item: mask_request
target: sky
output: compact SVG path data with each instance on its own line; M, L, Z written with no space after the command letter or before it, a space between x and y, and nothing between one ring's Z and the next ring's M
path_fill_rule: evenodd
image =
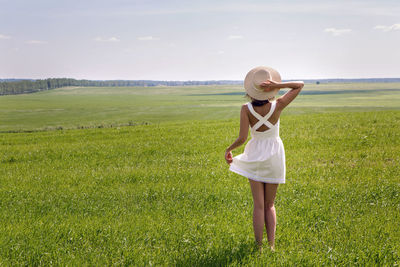
M400 1L396 0L327 0L250 0L246 1L226 0L179 1L175 0L34 0L0 0L0 78L28 78L37 79L61 77L103 80L117 79L138 80L243 80L247 72L254 67L263 65L272 67L279 71L283 79L364 78L379 78L400 77Z

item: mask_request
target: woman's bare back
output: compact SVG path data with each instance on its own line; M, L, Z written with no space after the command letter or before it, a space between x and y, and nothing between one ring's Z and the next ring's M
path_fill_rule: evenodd
M264 117L270 111L272 104L268 103L262 106L253 106L254 110L259 114ZM275 109L275 110L271 116L268 120L271 124L275 125L278 121L280 116L281 111L277 109ZM246 106L247 114L249 118L249 122L251 127L253 127L258 121L258 119L253 116L250 111L247 107L247 104ZM261 132L263 132L269 130L269 126L268 128L264 123L263 125L259 127L256 131Z

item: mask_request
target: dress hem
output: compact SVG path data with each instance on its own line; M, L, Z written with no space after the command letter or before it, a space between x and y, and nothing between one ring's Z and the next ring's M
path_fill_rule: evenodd
M266 183L277 184L283 184L285 183L285 179L275 178L267 178L261 177L254 175L242 170L237 168L232 165L230 165L229 170L233 172L243 176L247 178L252 180Z

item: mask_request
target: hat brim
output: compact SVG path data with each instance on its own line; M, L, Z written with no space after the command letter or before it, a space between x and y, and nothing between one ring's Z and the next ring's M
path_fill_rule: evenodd
M265 100L273 98L279 91L279 89L273 90L274 91L265 92L262 90L256 87L254 79L255 79L255 73L259 72L260 71L264 71L265 75L264 77L264 81L268 81L266 80L269 79L277 82L281 82L281 77L279 73L274 69L270 67L263 66L259 66L254 68L248 72L245 78L244 82L244 86L247 94L251 97L258 100Z

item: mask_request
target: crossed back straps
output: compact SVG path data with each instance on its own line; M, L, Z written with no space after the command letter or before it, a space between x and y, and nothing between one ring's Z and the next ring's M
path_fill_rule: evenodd
M256 130L259 128L264 124L265 125L270 129L275 126L270 122L267 120L270 118L274 111L276 106L276 101L272 101L274 102L271 102L271 107L269 111L264 117L257 113L250 102L247 105L249 110L252 114L252 115L258 119L258 122L252 127L250 127L254 130Z

